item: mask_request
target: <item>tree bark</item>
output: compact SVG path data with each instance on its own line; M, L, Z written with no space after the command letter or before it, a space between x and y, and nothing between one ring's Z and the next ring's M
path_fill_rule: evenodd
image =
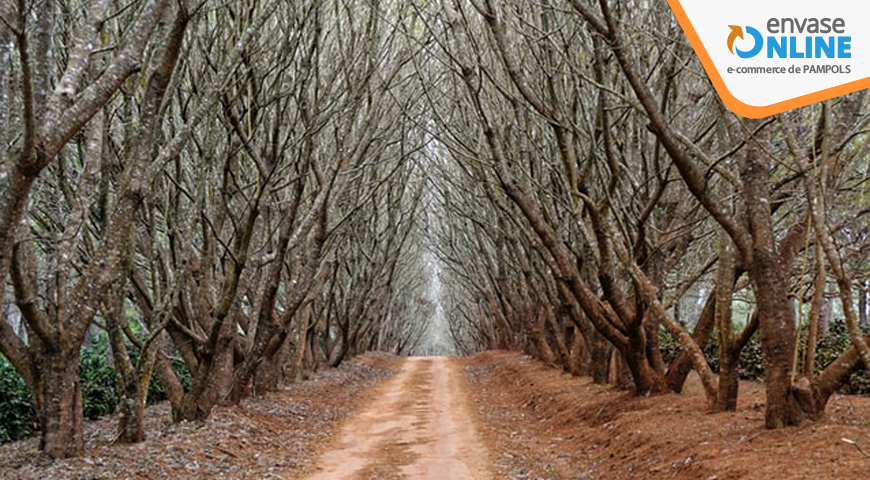
M685 349L681 349L677 355L671 362L666 373L665 377L669 390L676 393L680 393L688 376L692 369L692 362L689 351ZM698 345L700 349L704 349L712 335L715 325L715 289L710 295L705 303L692 334L692 338Z
M858 293L859 297L858 302L859 323L862 328L866 328L868 325L868 296L870 296L870 282L866 281L862 281L859 286Z
M735 342L732 323L732 301L735 278L735 254L733 245L728 236L723 232L720 236L719 261L717 271L715 293L715 314L719 337L720 370L718 390L714 410L719 412L736 410L739 385L739 351L734 348Z
M815 374L815 370L817 346L819 338L820 322L826 282L826 267L824 257L817 248L815 253L816 267L816 276L813 288L813 296L811 302L808 324L808 333L806 343L806 350L803 368L803 375L808 378L814 378Z
M40 369L42 373L41 384L41 395L37 395L37 399L41 398L41 404L38 403L41 431L39 447L45 454L56 459L78 456L84 453L83 432L83 409L79 367L79 348L67 348L59 351L51 350L43 351Z
M306 356L309 342L308 337L310 324L311 310L310 304L301 311L296 327L295 338L295 349L291 358L290 363L289 370L286 377L291 382L298 382L302 380L303 372L303 362Z
M777 251L770 205L769 168L765 153L751 146L742 166L741 176L744 183L744 199L751 236L751 261L746 261L756 297L765 370L765 384L767 403L765 414L765 427L778 428L798 424L802 417L800 410L796 408L790 397L792 354L794 346L794 322L788 300L787 269L790 265L783 265Z

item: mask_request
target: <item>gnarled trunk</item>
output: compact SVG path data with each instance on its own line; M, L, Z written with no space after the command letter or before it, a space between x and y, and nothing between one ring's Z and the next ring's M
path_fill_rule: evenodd
M730 348L720 348L720 368L718 389L718 393L714 410L718 412L731 411L735 411L737 407L738 392L739 386L739 355Z
M83 455L83 409L79 369L79 352L75 347L58 351L42 351L41 374L40 383L42 395L37 395L41 430L39 449L52 458L59 459Z
M269 352L265 355L257 368L253 378L253 390L255 395L263 395L271 391L276 391L280 383L283 379L283 365L289 354L291 345L290 335L279 335L280 341L280 347L274 352Z
M570 364L569 371L572 375L590 375L591 353L583 334L578 330L573 327L567 327L566 332L566 337L569 337L571 346L569 360Z
M147 395L147 385L142 385L146 390L140 391L138 382L128 382L126 390L119 402L118 407L120 411L120 417L118 427L119 435L117 441L120 443L137 443L145 440L144 414L146 405Z
M285 378L289 379L290 382L297 382L302 380L304 366L303 362L307 354L308 346L309 342L308 335L311 313L310 305L304 308L300 315L296 330L295 341L295 349L291 358L289 368Z
M610 359L613 346L601 335L593 329L591 337L592 348L590 358L591 375L594 383L601 385L608 383L608 376Z
M790 398L791 379L790 374L794 344L794 322L788 305L785 282L773 272L780 270L780 265L773 259L762 259L763 255L757 255L753 281L757 297L762 349L764 354L765 382L767 401L765 416L765 424L767 428L779 428L800 423L802 416Z
M651 394L662 393L666 392L666 385L663 376L652 366L647 355L646 342L643 333L643 327L638 327L635 334L640 338L632 338L626 351L621 352L626 365L631 374L636 394L640 396L647 396Z
M680 393L687 378L692 369L692 362L688 350L682 349L670 364L665 377L669 390L676 393ZM698 321L691 336L702 350L705 348L713 332L715 324L715 291L710 294L700 315Z
M870 296L870 282L864 281L858 291L859 298L858 301L858 306L859 326L866 328L868 325L868 296Z
M225 381L226 377L231 375L232 371L227 371L226 366L232 366L231 362L233 353L232 339L224 331L215 345L213 352L203 356L195 373L190 390L185 395L180 410L173 411L174 421L186 420L193 421L206 419L220 399L221 388Z

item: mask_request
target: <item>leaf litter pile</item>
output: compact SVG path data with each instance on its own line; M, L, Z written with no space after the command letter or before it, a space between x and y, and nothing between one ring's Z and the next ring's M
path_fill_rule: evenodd
M372 387L391 374L396 358L381 354L367 354L343 363L338 369L326 369L314 374L310 380L288 385L266 396L244 400L239 406L217 407L207 421L173 423L169 406L166 402L148 408L146 415L146 441L135 445L115 445L117 417L111 416L85 424L86 453L84 457L52 462L37 454L38 437L0 446L0 478L5 479L201 479L298 479L310 471L318 450L330 437L341 421L359 407Z
M485 352L465 360L465 371L481 435L489 448L496 478L516 480L561 479L617 480L622 479L670 479L715 480L760 479L771 480L792 479L841 480L870 478L870 397L835 395L830 399L825 419L779 430L764 430L764 386L756 382L741 382L738 411L715 414L706 413L704 396L696 375L690 376L683 393L641 398L613 387L593 384L589 378L574 377L515 352Z

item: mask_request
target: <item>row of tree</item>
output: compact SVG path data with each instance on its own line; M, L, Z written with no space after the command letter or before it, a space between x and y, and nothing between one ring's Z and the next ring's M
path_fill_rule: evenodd
M757 331L763 349L767 428L777 428L822 415L829 397L853 370L870 366L866 326L870 244L870 162L867 150L868 101L864 91L765 119L745 119L726 111L666 4L583 0L534 2L477 0L447 1L423 9L429 62L420 69L435 131L443 149L436 176L438 221L432 245L445 265L453 336L468 352L481 348L521 349L575 373L592 375L597 381L628 382L638 395L680 390L690 369L698 372L713 411L736 408L739 353ZM829 365L815 365L819 320L830 300L841 306L853 346ZM676 319L686 292L707 291L698 318ZM680 341L681 352L670 364L664 364L658 344L661 329ZM713 373L702 352L712 335L717 335L721 359L719 375ZM748 302L752 313L745 320L735 315L735 302Z
M145 398L152 376L161 379L177 419L205 419L215 405L270 391L321 363L336 364L362 350L433 350L427 319L445 313L453 341L464 352L490 347L521 350L598 381L628 384L640 395L680 390L690 370L697 370L713 410L736 408L739 352L758 333L764 354L767 427L783 427L821 414L840 381L855 369L870 366L870 348L860 326L866 323L870 245L870 158L867 153L868 98L860 92L764 120L742 119L725 110L666 5L598 0L443 0L439 2L212 0L19 0L0 3L0 277L5 287L0 323L0 350L30 387L40 415L43 451L56 458L82 453L82 415L78 358L81 344L95 327L107 333L122 395L119 440L142 440ZM853 346L828 366L815 365L819 321L832 299L842 308ZM657 342L662 328L680 341L682 351L666 365ZM687 292L705 292L698 318L678 318ZM714 334L720 347L720 373L714 374L702 351ZM171 367L172 359L182 359L194 379L185 390ZM735 322L736 301L750 305L746 321Z
M109 340L121 395L119 441L134 442L145 438L143 417L149 382L156 376L166 389L175 420L204 420L215 406L276 389L282 380L295 380L320 363L335 364L372 347L403 353L419 343L427 311L419 309L426 278L419 273L420 229L416 219L422 206L422 153L427 137L407 127L406 119L419 116L423 105L410 78L415 51L401 29L409 13L401 8L369 1L322 2L161 0L115 1L22 0L0 4L0 154L0 279L6 292L0 320L0 349L29 387L40 415L41 450L56 459L83 453L79 351L88 334L99 328ZM173 358L181 358L194 379L184 389L171 366Z

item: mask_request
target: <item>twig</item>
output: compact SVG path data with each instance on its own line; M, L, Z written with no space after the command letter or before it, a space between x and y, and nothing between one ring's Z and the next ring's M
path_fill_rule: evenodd
M862 449L856 442L850 439L845 438L841 438L841 441L848 444L853 445L856 450L864 456L868 458L870 458L870 454L869 454Z
M239 457L231 451L223 448L219 446L216 446L215 449L232 457L238 459Z

